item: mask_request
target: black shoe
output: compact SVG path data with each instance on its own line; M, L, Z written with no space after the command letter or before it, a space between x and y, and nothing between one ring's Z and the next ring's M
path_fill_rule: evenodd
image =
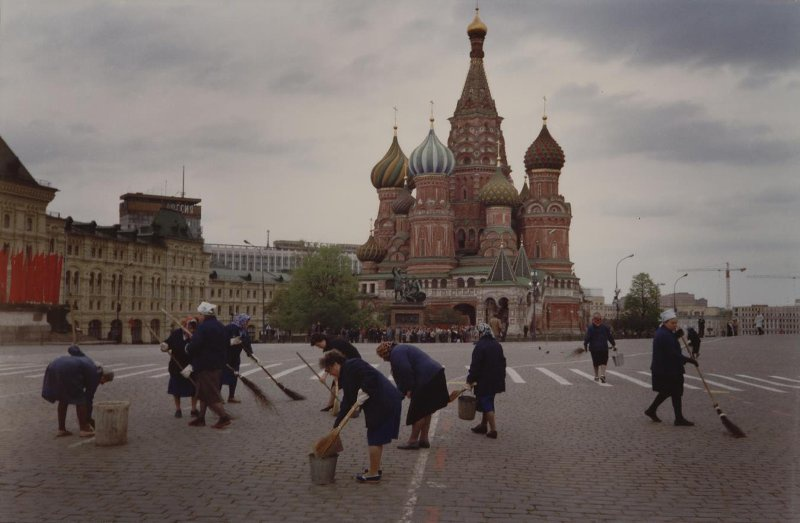
M320 408L320 412L326 412L330 411L333 407L334 406L330 405L325 407L321 409Z
M696 425L692 422L684 418L680 418L675 420L674 423L675 426L693 426Z
M421 440L417 443L419 444L419 448L424 449L429 449L431 446L429 441L423 441Z
M397 447L398 449L407 450L419 450L420 446L419 442L415 442L411 443L407 443L402 445L398 445Z
M490 431L486 433L486 435L487 437L493 439L497 439L498 436L497 431Z
M649 417L653 422L657 422L658 423L662 421L657 415L655 411L651 411L649 408L648 410L644 411L644 414Z
M360 483L378 483L381 479L382 475L370 476L366 474L356 474L355 479Z
M486 434L487 432L487 426L485 425L478 425L470 429L473 433L480 434Z
M177 418L182 418L182 411L179 409L178 408L175 412L174 417Z
M196 409L194 409L190 411L190 416L194 418L200 417L199 416L199 411Z

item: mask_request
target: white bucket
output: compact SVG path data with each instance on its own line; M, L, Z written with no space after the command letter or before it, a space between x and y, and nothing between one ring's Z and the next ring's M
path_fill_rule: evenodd
M121 445L127 443L128 416L130 403L129 401L106 401L93 404L93 415L95 419L95 444L98 446L110 446Z

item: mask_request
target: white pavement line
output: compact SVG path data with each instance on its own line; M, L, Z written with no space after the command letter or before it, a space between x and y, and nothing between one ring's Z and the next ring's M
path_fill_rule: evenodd
M645 388L651 389L651 384L615 371L610 370L606 370L607 373L620 378L624 379L633 383L641 386Z
M417 461L415 465L408 491L409 497L404 505L403 514L398 523L410 523L413 518L415 508L418 500L417 491L421 485L423 478L428 458L430 454L429 449L420 449ZM439 417L441 411L436 411L432 417L429 429L429 441L434 438Z
M114 369L115 373L117 372L139 368L147 367L160 366L159 364L144 364L142 365L138 365L125 367L117 368ZM116 379L120 376L115 376Z
M31 368L28 368L28 369L11 372L0 373L0 376L7 376L12 375L23 374L31 372L38 369ZM44 366L39 368L43 371L47 368Z
M155 369L149 369L136 372L117 376L116 373L114 379L116 380L128 377L154 372L158 372L162 369L159 368Z
M690 385L686 383L684 383L684 387L688 389L696 390L700 390L702 388L696 386ZM644 375L651 376L651 373L647 371L638 371L639 373Z
M783 387L787 387L796 389L800 389L800 386L781 383L767 380L756 377L751 376L742 374L736 374L736 376L754 380L772 385Z
M242 373L240 373L240 376L248 376L257 372L263 372L263 371L260 366ZM268 369L282 365L282 363L277 363L273 364L265 365L263 366Z
M518 383L525 383L524 379L523 379L517 371L510 367L507 367L506 370L507 374L509 375L513 382Z
M724 389L731 391L741 391L744 390L724 384L714 381L706 379L706 383ZM684 377L698 381L703 381L699 377L688 375L690 374L685 374Z
M163 373L152 376L149 377L153 378L160 378L164 377L169 376L169 372L165 372L167 373Z
M69 448L74 448L85 444L90 443L95 441L95 437L90 437L69 445Z
M592 381L594 381L594 376L579 369L571 368L569 370ZM611 387L613 385L606 383L595 382L599 385L607 387Z
M26 378L32 379L41 378L44 376L44 372L40 374L31 375L23 376Z
M789 378L778 376L771 375L770 377L776 379L778 379L788 381L795 383L800 383L800 380L797 380Z
M571 383L557 374L547 369L539 367L534 367L539 371L548 376L552 378L562 385L571 385Z
M786 391L769 387L764 386L755 384L742 380L737 379L722 375L711 373L709 375L747 385L758 388L778 393L786 393Z
M297 366L286 370L276 374L274 374L274 376L277 380L279 378L287 375L298 370L307 368L305 364L303 365Z
M15 365L8 365L0 366L0 372L7 371L19 370L36 368L41 366L41 364L17 364Z

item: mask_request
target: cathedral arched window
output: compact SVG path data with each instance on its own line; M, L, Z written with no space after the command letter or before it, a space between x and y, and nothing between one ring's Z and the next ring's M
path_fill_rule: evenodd
M457 244L459 249L463 249L465 247L466 237L465 233L463 229L459 229L457 235Z
M472 288L475 287L475 283L476 283L474 278L468 278L467 281L467 286L468 288Z
M552 254L551 256L553 259L558 258L558 249L557 244L555 241L552 243L551 250Z
M534 257L537 258L541 258L541 247L539 242L537 239L535 246L534 253Z
M464 288L465 286L465 282L463 278L459 278L456 280L456 284L457 288Z

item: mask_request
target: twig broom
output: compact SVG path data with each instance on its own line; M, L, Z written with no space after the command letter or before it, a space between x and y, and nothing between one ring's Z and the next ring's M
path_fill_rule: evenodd
M339 436L341 431L356 411L370 397L364 392L353 405L341 421L329 434L318 440L314 446L314 455L318 458L326 457L343 449Z
M337 402L338 404L338 397L334 389L335 385L333 385L329 388L325 382L325 381L319 374L304 358L298 351L296 354L309 368L326 390L330 393L332 398L334 402L334 409L332 410L338 411Z
M268 376L285 394L293 400L306 400L305 396L302 395L292 390L285 386L275 379L269 371L265 368L254 354L248 354L248 357L252 359Z
M724 426L733 437L740 438L746 437L746 434L737 425L733 423L721 409L718 402L715 399L698 365L695 367L704 387L710 398L713 406ZM681 337L682 342L687 351L691 354L690 350L686 343L685 339Z

